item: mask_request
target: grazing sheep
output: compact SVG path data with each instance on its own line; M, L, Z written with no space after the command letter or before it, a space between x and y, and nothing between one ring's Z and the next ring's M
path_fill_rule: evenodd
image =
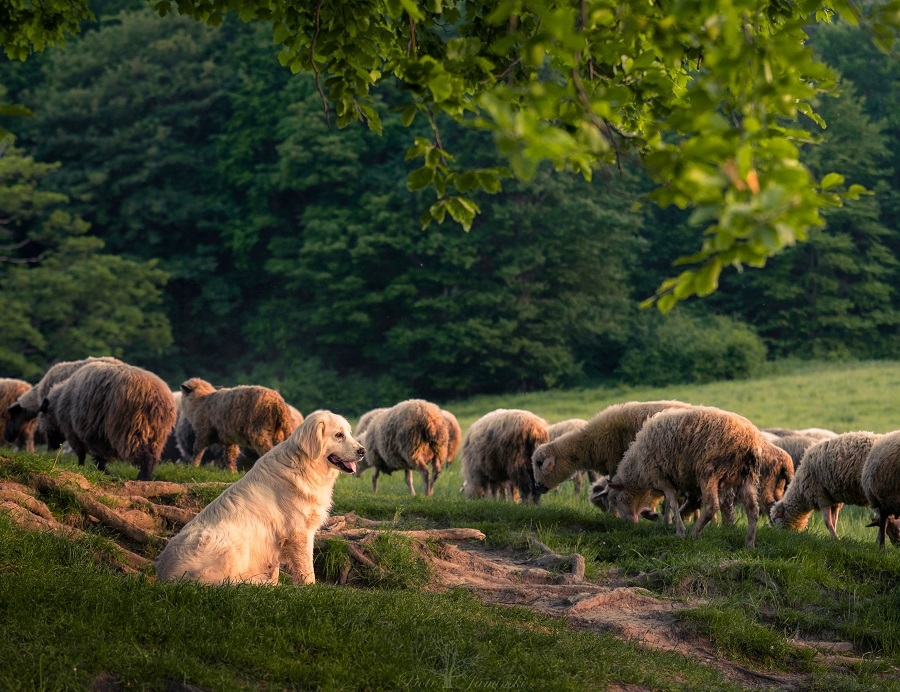
M237 469L237 459L242 445L260 456L287 438L294 429L293 419L287 404L277 391L265 387L243 385L231 388L216 388L208 382L199 378L191 378L182 384L182 407L185 418L196 435L191 452L191 463L198 467L203 458L203 453L210 445L221 444L225 447L224 464L234 473Z
M550 425L548 429L549 437L549 441L552 442L567 433L582 429L589 422L585 419L579 418L572 418L555 423ZM576 494L580 495L582 490L585 477L587 476L591 483L595 483L600 479L601 475L595 471L588 471L578 470L571 476Z
M426 497L432 495L435 483L447 458L449 441L447 424L441 410L436 404L420 399L411 399L399 403L375 416L363 431L367 449L364 465L374 467L372 482L373 492L377 492L378 479L381 472L389 474L397 470L404 471L410 493L416 495L411 471L419 471L423 478ZM431 468L431 475L429 479L429 464Z
M693 528L692 536L698 536L708 522L714 519L719 509L719 493L734 487L743 502L748 515L748 528L744 545L751 549L755 544L756 525L758 518L757 483L763 458L772 449L760 432L749 420L737 414L711 407L692 407L665 410L650 418L636 435L609 483L609 507L624 519L636 522L661 492L669 508L678 508L678 492L701 497L701 513ZM681 515L676 509L674 513L677 535L684 536L686 531Z
M469 498L484 496L498 496L512 489L514 501L517 493L520 498L537 503L541 497L534 480L531 461L535 449L549 440L548 423L543 419L528 411L513 409L498 409L483 416L472 424L464 437L460 453L465 494Z
M691 406L682 401L665 401L631 402L612 405L599 412L582 428L565 434L535 450L533 461L534 478L543 492L553 488L569 478L578 470L588 470L603 475L612 475L635 436L648 418L668 408L687 408Z
M19 450L34 451L35 435L38 425L38 421L36 417L26 421L17 426L10 425L11 414L8 409L26 392L32 389L32 385L24 380L9 378L0 378L0 411L2 411L4 430L4 438L6 442L14 443Z
M774 505L770 512L771 521L777 527L800 531L806 528L810 516L814 510L821 510L827 530L838 540L836 528L840 509L846 503L868 507L868 501L861 484L863 465L873 446L880 436L874 433L862 431L841 434L834 438L822 440L808 449L782 499Z
M139 466L138 480L150 480L153 469L159 461L166 438L175 423L175 405L168 386L155 374L131 365L95 362L82 366L70 377L52 388L40 407L48 428L61 432L77 456L79 465L83 465L88 452L96 461L100 470L105 471L108 461L119 458Z
M123 364L120 360L110 357L88 358L76 361L64 361L51 366L35 386L23 392L15 402L5 408L7 414L5 436L7 440L18 438L20 429L27 425L32 420L38 417L42 405L53 386L65 380L86 364L98 362L116 364ZM48 436L48 448L53 449L58 447L64 442L51 431Z
M812 437L818 440L825 439L835 438L839 434L827 429L812 427L799 430L775 427L769 427L767 428L761 428L761 432L780 437L803 436Z
M190 580L212 584L235 583L278 584L281 565L285 565L289 576L295 584L311 584L315 582L313 558L315 535L326 519L331 508L334 483L341 472L350 473L365 451L352 436L347 420L328 411L314 411L286 440L263 455L248 473L218 496L170 540L154 563L160 580Z
M872 447L863 465L861 480L861 485L868 503L876 512L876 520L872 525L878 526L877 542L880 547L885 548L885 533L889 535L893 543L900 541L900 529L896 520L900 515L900 431L895 431L881 436Z
M803 456L808 448L826 438L798 434L792 435L780 436L764 431L763 434L770 443L788 452L793 462L795 473L799 465Z

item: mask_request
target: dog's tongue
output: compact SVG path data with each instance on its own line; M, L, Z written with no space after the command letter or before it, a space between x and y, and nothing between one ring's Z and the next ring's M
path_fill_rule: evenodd
M348 473L355 473L356 469L356 461L341 461L342 470Z

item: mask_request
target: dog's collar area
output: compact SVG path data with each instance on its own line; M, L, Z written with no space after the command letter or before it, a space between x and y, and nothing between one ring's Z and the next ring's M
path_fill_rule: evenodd
M355 460L345 461L336 454L331 454L326 458L329 462L341 471L347 473L354 473L356 470L356 464Z

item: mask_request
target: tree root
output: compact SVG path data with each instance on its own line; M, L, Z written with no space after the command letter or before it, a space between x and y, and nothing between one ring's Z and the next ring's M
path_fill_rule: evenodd
M565 556L560 555L534 537L529 537L528 542L530 547L537 549L544 553L544 556L530 560L527 564L543 567L551 567L558 568L563 567L569 570L571 574L577 580L583 580L585 576L585 571L586 565L584 557L577 553Z

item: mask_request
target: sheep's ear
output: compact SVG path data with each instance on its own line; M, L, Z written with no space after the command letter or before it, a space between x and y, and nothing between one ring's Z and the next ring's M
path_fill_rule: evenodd
M193 387L189 385L187 381L183 383L182 382L181 389L184 394L189 394L193 391Z
M41 413L46 413L49 409L50 404L49 399L45 397L42 402L39 411Z
M660 517L659 513L655 511L648 508L645 508L640 511L640 517L653 521L657 521Z
M879 527L879 522L877 518L870 523L866 525L867 529L869 527Z
M541 465L542 471L546 474L552 473L555 467L556 460L554 456L549 456L544 459Z
M624 489L624 484L620 482L610 480L607 487L610 489L613 489L620 490Z
M18 402L14 402L13 404L8 407L6 411L10 416L19 412L22 408Z

